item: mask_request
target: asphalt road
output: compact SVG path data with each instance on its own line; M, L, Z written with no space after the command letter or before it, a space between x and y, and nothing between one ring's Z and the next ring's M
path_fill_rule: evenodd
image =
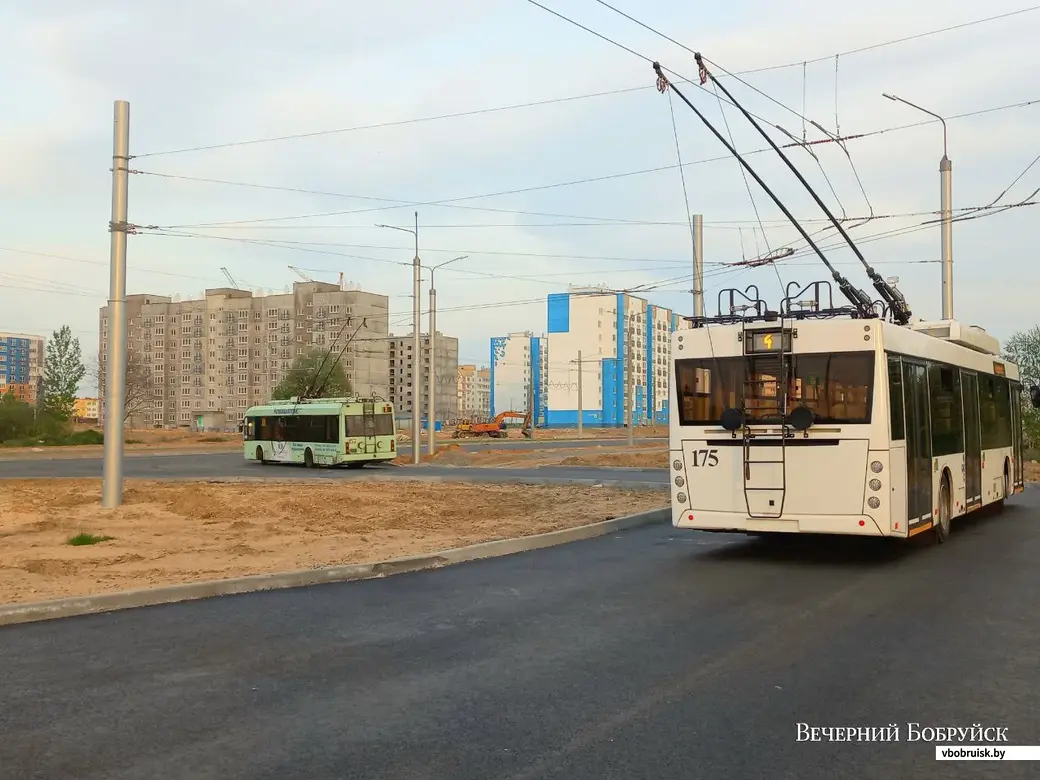
M652 527L531 553L384 579L243 596L0 628L0 775L13 778L189 779L379 778L473 780L544 778L552 780L766 778L773 780L1036 778L1035 764L935 762L933 742L907 742L907 724L1006 727L1009 745L1040 745L1040 623L1036 608L1040 595L1040 490L1030 489L1002 514L959 525L946 545L889 546L866 540L796 538L771 543ZM798 725L900 727L900 742L797 742Z
M203 454L168 454L124 459L124 476L128 478L175 479L252 477L270 479L318 478L325 479L359 479L377 475L388 478L436 477L455 480L498 483L537 480L593 480L640 484L667 485L668 477L666 469L630 469L560 466L549 466L526 468L478 468L429 465L414 466L369 466L363 469L306 469L301 466L272 464L264 465L245 460L241 452L224 452ZM0 460L0 478L74 477L95 478L102 476L102 460L98 457L85 458L28 458L17 460ZM556 442L557 446L569 446L571 442Z

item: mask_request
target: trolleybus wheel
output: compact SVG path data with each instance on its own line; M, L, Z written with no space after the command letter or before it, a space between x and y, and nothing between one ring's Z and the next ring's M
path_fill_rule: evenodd
M314 468L313 454L310 448L306 448L304 456L304 464L306 468Z
M255 456L256 454L256 459L261 465L265 464L264 454L262 446L257 446Z
M944 475L941 482L939 491L938 504L939 516L935 528L936 537L940 543L945 542L949 537L951 531L952 517L952 504L949 483L949 479Z

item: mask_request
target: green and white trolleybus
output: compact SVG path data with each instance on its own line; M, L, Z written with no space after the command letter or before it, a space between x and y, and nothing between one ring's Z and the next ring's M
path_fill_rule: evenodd
M244 422L244 455L246 459L264 463L301 463L308 467L346 465L355 469L366 464L390 461L397 457L394 410L390 402L372 398L332 398L302 399L292 398L285 401L275 401L270 404L252 407L246 411Z

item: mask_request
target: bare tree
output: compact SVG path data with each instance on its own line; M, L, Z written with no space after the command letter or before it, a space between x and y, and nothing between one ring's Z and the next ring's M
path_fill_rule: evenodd
M151 366L143 361L135 351L128 349L125 382L124 424L132 417L151 409L154 396L154 385ZM104 398L105 374L103 359L100 355L92 361L92 369L96 379L96 384L99 398Z

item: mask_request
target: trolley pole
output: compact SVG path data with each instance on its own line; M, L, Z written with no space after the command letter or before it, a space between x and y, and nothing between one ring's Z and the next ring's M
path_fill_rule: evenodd
M703 217L700 213L692 216L694 252L693 261L693 314L697 317L703 317Z
M102 504L103 508L116 508L122 503L123 493L124 418L125 410L125 379L127 352L126 288L126 262L128 221L129 107L128 101L118 100L114 102L114 123L112 169L112 194L110 230L110 290L107 311L109 323L106 357L104 447Z

